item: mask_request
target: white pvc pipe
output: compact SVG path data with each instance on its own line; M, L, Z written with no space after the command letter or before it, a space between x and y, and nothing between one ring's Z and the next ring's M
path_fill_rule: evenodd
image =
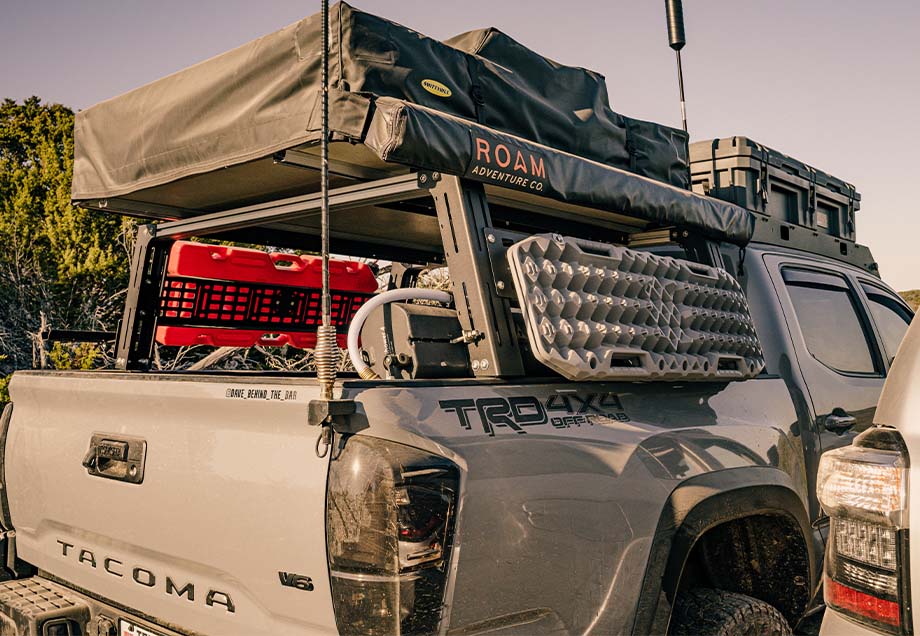
M360 332L367 318L374 309L386 303L409 300L429 300L444 303L452 302L453 298L450 293L438 290L419 288L406 288L387 291L374 296L359 309L351 323L348 331L347 344L348 355L355 369L363 379L375 379L379 378L362 359L359 344Z

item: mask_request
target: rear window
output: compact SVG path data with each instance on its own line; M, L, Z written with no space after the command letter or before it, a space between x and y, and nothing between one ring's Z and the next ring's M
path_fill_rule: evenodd
M845 279L835 275L795 269L785 269L783 275L792 304L807 347L812 356L827 366L837 371L846 373L873 374L878 372L854 296Z

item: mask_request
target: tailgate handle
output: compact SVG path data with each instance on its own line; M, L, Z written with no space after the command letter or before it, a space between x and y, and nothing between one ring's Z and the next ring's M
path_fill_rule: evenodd
M103 433L94 433L91 438L89 448L82 462L89 475L122 481L129 483L139 484L143 482L146 454L146 441L141 438L128 436Z

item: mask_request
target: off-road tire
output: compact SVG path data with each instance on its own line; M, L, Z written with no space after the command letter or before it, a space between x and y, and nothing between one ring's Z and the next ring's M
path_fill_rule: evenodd
M773 606L765 602L742 594L715 589L701 588L694 588L680 594L675 604L669 633L673 636L792 636L793 632L782 614Z

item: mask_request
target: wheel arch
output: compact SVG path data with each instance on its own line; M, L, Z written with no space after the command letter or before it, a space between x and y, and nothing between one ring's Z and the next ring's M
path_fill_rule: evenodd
M688 479L673 490L661 512L650 550L633 627L633 634L667 633L674 602L691 555L701 539L711 531L730 523L762 516L784 519L801 539L807 571L803 574L811 592L814 588L816 579L816 559L807 509L790 476L779 469L767 467L747 467L717 471Z

